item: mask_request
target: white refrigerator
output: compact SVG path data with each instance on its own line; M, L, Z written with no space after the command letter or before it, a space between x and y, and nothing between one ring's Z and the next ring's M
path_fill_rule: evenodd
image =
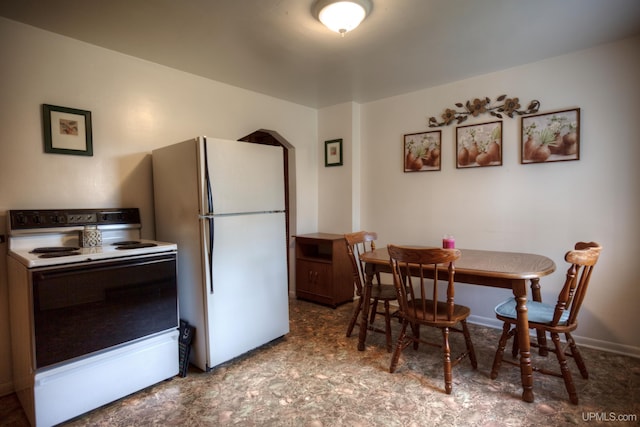
M205 371L289 333L287 254L284 184L284 160L282 147L237 141L199 137L155 150L152 154L156 234L157 240L175 242L178 246L178 291L180 317L196 328L191 351L191 363Z

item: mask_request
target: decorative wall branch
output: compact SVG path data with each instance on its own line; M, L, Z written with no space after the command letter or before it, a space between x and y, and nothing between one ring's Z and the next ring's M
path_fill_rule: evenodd
M429 127L438 127L448 125L455 121L458 125L467 120L469 116L477 117L480 114L486 113L499 118L503 118L503 115L512 118L516 115L521 115L532 114L538 112L540 106L540 102L533 99L525 110L520 110L521 106L517 97L507 99L507 95L501 95L496 100L496 104L492 104L490 98L486 97L482 99L477 98L472 101L468 101L464 104L459 102L454 105L459 109L463 109L462 111L447 108L441 116L443 122L438 122L435 117L429 117Z

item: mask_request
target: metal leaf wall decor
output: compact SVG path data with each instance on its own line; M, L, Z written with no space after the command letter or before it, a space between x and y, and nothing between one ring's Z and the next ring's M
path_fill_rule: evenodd
M476 98L472 101L466 101L466 103L456 103L455 106L459 109L451 109L447 108L441 116L442 121L440 122L434 117L429 117L429 127L438 127L448 125L455 121L457 125L467 120L469 116L477 117L479 114L487 113L499 118L503 118L503 115L512 118L516 115L521 115L532 114L538 112L540 106L540 102L536 100L532 100L526 109L521 109L519 98L515 97L507 99L507 95L500 95L493 104L489 96L482 99Z

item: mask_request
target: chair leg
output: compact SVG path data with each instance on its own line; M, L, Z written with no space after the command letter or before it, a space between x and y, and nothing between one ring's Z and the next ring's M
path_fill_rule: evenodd
M420 325L416 323L411 325L413 337L414 337L413 346L414 350L418 350L419 346L420 332Z
M400 333L398 337L396 346L393 354L391 360L390 368L389 369L390 373L394 372L397 366L399 360L400 354L405 347L404 343L406 335L406 329L408 325L407 321L403 319L402 327Z
M369 324L372 325L373 325L375 318L376 315L378 311L378 305L379 301L378 299L374 299L373 303L370 308L371 309L370 314Z
M477 369L477 361L473 345L468 327L466 320L461 321L463 333L465 341L467 351L469 355L470 361L473 369Z
M388 300L384 301L385 324L385 331L387 347L387 351L390 352L392 351L392 343L391 326L391 322L390 305Z
M355 326L357 322L359 316L362 309L363 298L361 295L359 299L358 297L358 301L354 310L346 332L346 337L350 337Z
M452 388L452 371L451 354L451 350L449 344L449 328L445 327L442 328L443 340L443 350L444 372L445 390L446 394L451 394Z
M546 338L546 332L542 329L537 329L536 331L537 337L537 341L538 345L539 355L545 357L548 355L548 350Z
M514 339L512 343L512 357L515 358L518 356L519 352L519 343L518 332L515 326L514 327L512 335L514 336Z
M571 334L567 332L565 334L566 340L569 345L571 353L581 374L584 379L588 379L588 372L585 364L580 352L579 351Z
M490 376L491 379L496 379L501 365L506 344L508 339L510 335L510 323L504 322L503 326L503 330L500 338L494 359ZM517 335L515 339L517 340Z
M561 343L559 338L559 334L552 332L551 337L555 347L555 351L558 361L560 365L560 368L571 403L578 404L578 398L574 383L573 382L571 374L567 364L567 361L563 351Z

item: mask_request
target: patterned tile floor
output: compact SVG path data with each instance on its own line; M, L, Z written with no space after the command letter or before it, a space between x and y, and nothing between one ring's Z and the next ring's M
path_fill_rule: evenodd
M479 365L477 370L472 370L468 361L464 361L453 369L453 394L444 394L440 349L424 346L418 350L406 349L394 374L388 372L390 354L386 352L383 334L369 334L366 350L362 353L356 350L357 336L345 337L345 327L353 305L346 304L335 309L293 299L290 304L291 332L285 337L207 373L194 370L185 378L173 378L83 415L64 424L68 426L233 426L437 426L640 425L640 359L581 348L590 374L589 380L582 380L574 363L570 362L580 401L579 405L570 405L562 379L534 373L535 403L526 403L520 400L521 388L518 368L504 364L497 380L490 380L489 375L499 331L475 325L470 325ZM27 421L14 394L0 398L0 425L27 426ZM558 365L553 354L545 360L536 356L534 360L554 368ZM462 348L463 343L453 334L452 349ZM434 339L439 339L440 333L423 328L423 335L434 332ZM399 324L394 322L394 339L398 334Z

